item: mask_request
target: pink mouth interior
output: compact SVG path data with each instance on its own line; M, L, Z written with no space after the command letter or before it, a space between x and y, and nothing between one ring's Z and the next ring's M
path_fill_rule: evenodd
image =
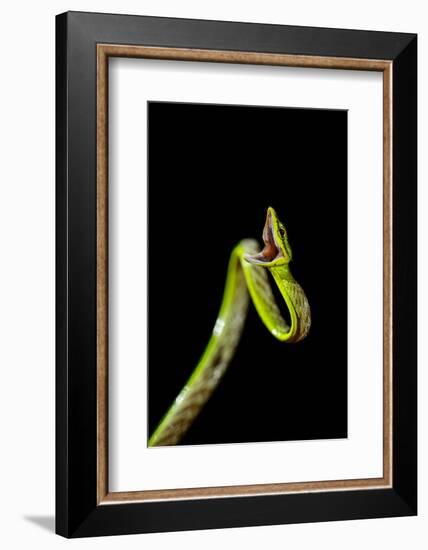
M268 212L263 232L263 240L265 245L262 251L256 255L255 255L250 258L258 262L268 263L283 256L281 249L277 245L274 238L273 229L273 220L270 212Z

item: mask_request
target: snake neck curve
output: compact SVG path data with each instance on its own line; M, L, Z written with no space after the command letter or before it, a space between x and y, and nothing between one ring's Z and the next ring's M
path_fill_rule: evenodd
M305 338L310 330L311 322L311 313L309 303L305 293L300 285L294 278L290 270L288 265L274 267L270 267L269 270L277 285L286 303L291 319L291 326L288 334L278 337L280 341L297 342Z

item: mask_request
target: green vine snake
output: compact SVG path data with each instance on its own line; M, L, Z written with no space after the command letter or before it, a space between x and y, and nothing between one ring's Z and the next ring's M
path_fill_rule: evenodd
M219 313L210 339L194 371L150 437L148 443L148 447L177 445L183 437L219 383L232 359L243 329L250 297L262 321L273 336L282 342L294 343L306 338L311 324L311 314L308 300L302 288L292 276L289 266L292 257L292 253L285 227L279 219L274 209L270 207L267 211L266 221L263 231L264 248L260 250L258 243L252 239L245 239L238 243L232 251L228 266L225 288ZM290 323L286 322L279 309L271 288L268 273L270 273L279 290L289 312Z

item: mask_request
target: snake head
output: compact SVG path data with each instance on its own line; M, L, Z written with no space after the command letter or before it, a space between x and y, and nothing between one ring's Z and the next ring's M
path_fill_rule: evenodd
M266 220L263 232L264 249L259 253L254 255L244 255L245 259L250 263L267 267L288 264L292 258L292 253L285 227L279 219L274 209L270 206L267 210Z

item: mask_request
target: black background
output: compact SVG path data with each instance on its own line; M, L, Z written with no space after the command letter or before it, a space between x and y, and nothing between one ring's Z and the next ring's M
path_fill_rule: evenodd
M273 206L286 226L293 253L292 272L307 294L312 309L312 328L305 342L289 345L276 341L265 328L251 304L240 345L221 383L181 443L197 444L337 438L347 437L347 112L342 111L149 102L148 106L149 182L149 434L154 429L196 365L209 339L222 298L228 260L232 247L243 238L252 237L260 240L267 206Z

